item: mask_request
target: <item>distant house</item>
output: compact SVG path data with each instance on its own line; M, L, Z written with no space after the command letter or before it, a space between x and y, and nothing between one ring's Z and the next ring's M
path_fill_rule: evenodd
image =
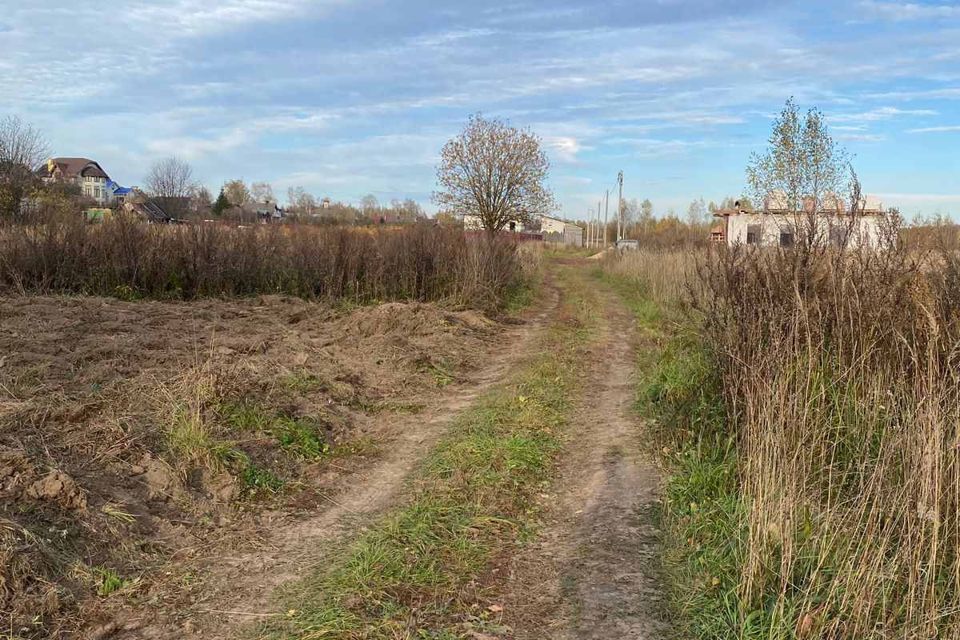
M482 219L479 215L473 214L464 214L463 219L464 231L480 231L484 229ZM526 231L524 224L520 220L508 222L501 231L507 232L522 233Z
M109 176L97 162L86 158L61 157L49 159L38 172L39 177L46 183L57 182L72 183L79 186L82 194L92 199L100 206L109 204L112 200L113 194L107 184L110 180Z
M131 187L123 187L112 180L107 180L106 185L107 189L110 194L110 202L115 204L121 206L134 194L135 188Z
M582 227L559 218L544 215L540 217L540 226L544 241L574 246L583 246L583 231Z
M267 201L252 204L252 208L255 213L257 218L260 222L267 223L279 220L286 216L284 210L274 201L267 200Z
M745 211L738 201L733 208L717 210L713 215L721 220L711 230L711 240L728 246L743 245L793 247L801 234L814 233L823 242L833 246L851 248L879 248L884 240L883 227L887 218L882 202L874 196L864 196L853 215L841 197L831 193L822 198L821 207L815 207L812 199L808 198L801 203L802 211L792 211L783 193L773 193L765 199L763 211L759 212Z
M171 223L181 222L169 214L157 203L149 200L138 198L134 198L123 204L123 210L134 215L144 221L155 224L173 224Z
M711 242L722 244L726 242L726 238L725 234L726 232L724 224L719 224L712 227L710 231L711 237Z

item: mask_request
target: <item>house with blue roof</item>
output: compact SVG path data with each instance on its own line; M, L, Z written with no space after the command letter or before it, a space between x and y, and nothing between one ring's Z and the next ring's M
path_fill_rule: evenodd
M131 196L134 192L134 188L121 186L113 180L108 180L106 183L106 188L110 196L111 203L119 206L124 204L129 196Z

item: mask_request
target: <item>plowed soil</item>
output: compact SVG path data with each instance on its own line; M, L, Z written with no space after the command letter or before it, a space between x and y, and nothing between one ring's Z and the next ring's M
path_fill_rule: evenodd
M430 439L453 406L443 400L455 392L482 386L485 376L495 376L504 331L522 332L472 312L452 312L424 304L388 304L345 311L278 296L239 301L208 300L190 303L124 302L109 298L27 297L0 298L0 624L10 637L177 637L207 628L206 638L238 616L218 613L227 584L235 591L230 600L252 606L265 602L252 594L260 583L240 578L283 557L284 543L329 529L338 517L375 509L398 483L419 444ZM286 568L264 577L264 589L283 580ZM367 488L344 503L339 495L355 484ZM364 483L371 473L378 483Z

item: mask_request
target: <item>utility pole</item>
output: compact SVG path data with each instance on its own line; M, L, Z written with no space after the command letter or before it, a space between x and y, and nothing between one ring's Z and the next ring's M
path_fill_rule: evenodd
M603 245L603 240L602 242L599 234L600 228L600 212L601 208L602 200L598 202L596 215L597 227L598 228L597 245L598 247ZM604 234L605 236L605 229Z
M618 175L619 194L618 201L618 224L617 239L618 241L623 239L623 233L626 229L623 229L623 187L624 175L622 169Z
M604 231L603 242L605 249L607 245L607 231L608 227L609 205L609 189L607 189L605 194L604 217Z

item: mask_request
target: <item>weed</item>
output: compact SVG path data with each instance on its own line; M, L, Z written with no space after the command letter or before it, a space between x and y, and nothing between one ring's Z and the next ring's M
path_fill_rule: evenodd
M306 394L321 390L323 390L326 386L325 382L317 376L308 372L302 371L290 373L281 377L280 381L283 386L293 391Z
M955 637L960 630L960 563L954 513L958 498L954 449L960 384L954 373L960 332L960 260L948 253L935 261L894 248L881 253L834 252L821 247L805 246L789 251L720 250L696 267L697 285L688 289L696 314L688 318L700 335L694 340L680 336L663 351L653 375L646 376L640 405L659 420L672 470L665 504L674 591L695 638L810 638ZM657 295L638 285L634 294L654 299ZM643 322L658 322L655 315L640 313Z
M107 515L116 519L126 524L133 524L136 520L136 516L124 511L117 505L110 503L106 503L101 507L101 511Z
M118 573L112 569L104 567L94 567L93 574L97 583L97 592L101 597L105 597L136 584L136 580L131 580L125 579Z
M101 224L89 225L78 215L54 217L29 224L8 225L0 229L0 289L50 293L78 293L116 296L124 300L248 296L272 292L325 301L345 307L389 300L447 301L492 310L500 309L508 289L525 276L516 244L506 240L491 243L468 238L460 229L443 225L421 224L386 230L354 229L342 226L282 225L243 229L225 225L147 225L120 214Z
M299 418L272 411L257 403L247 402L225 402L220 405L218 412L226 423L239 431L264 433L273 437L283 449L305 459L317 459L329 452L329 446L325 441L322 424L312 418Z
M380 452L380 446L373 438L362 436L339 444L331 453L332 457L337 458L342 458L355 456L366 457L377 456Z
M250 494L254 494L264 491L271 493L276 493L282 490L285 485L285 482L268 469L264 469L252 464L248 464L243 470L240 477L244 487Z
M443 363L435 363L431 361L420 365L417 370L425 373L429 373L432 377L437 387L443 388L455 382L455 377Z
M277 439L282 448L304 459L318 459L329 452L329 446L324 440L321 425L312 419L300 418L278 417L268 429Z

